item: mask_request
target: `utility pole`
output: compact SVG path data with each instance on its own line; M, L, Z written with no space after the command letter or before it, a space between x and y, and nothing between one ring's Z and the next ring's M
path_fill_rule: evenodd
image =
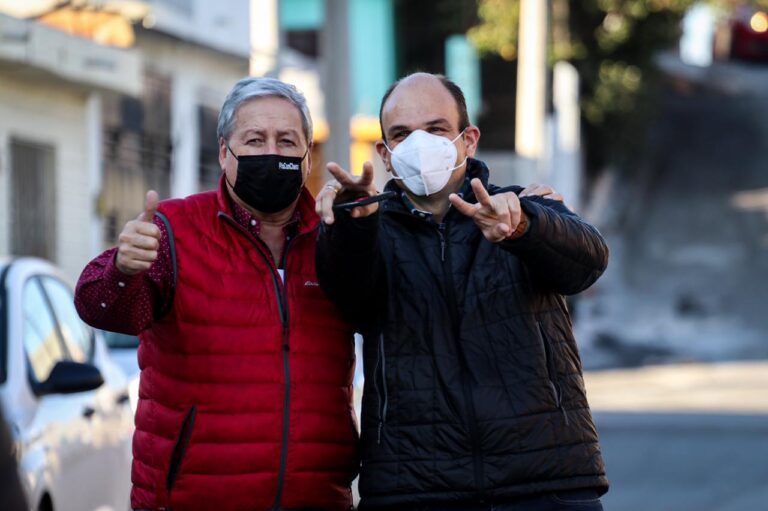
M566 199L568 206L576 212L580 211L581 205L582 181L581 115L579 101L579 76L575 67L568 62L562 61L555 64L554 68L553 91L553 99L555 115L555 137L552 162L551 183Z
M326 10L325 23L322 33L322 80L325 97L325 108L330 134L324 152L326 161L334 161L350 172L359 173L362 169L349 169L351 140L350 131L351 105L349 29L349 0L325 0Z
M560 61L554 64L552 79L553 125L555 134L551 151L551 184L564 196L569 207L578 213L581 208L583 173L581 138L581 117L579 84L580 78L577 70L570 62ZM551 21L553 50L556 55L561 52L571 44L569 25L570 11L569 0L553 0Z
M281 40L279 20L279 0L250 0L250 57L249 70L251 76L268 76L277 77L280 65L280 53Z
M547 60L548 37L547 39L549 0L520 0L520 22L516 106L515 151L521 156L539 163L545 155L546 142Z
M91 234L89 255L93 256L104 250L104 222L100 199L103 185L103 101L101 92L91 92L86 101L86 131L87 135L86 146L88 173L90 182L91 206Z

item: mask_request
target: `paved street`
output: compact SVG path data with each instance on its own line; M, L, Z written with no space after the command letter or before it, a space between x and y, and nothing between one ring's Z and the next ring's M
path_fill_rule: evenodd
M768 362L743 362L745 363L689 364L587 373L588 394L595 414L612 486L604 501L606 511L754 511L768 509Z
M764 510L768 504L768 416L683 415L659 414L635 416L624 414L598 414L597 419L612 488L604 498L605 511L751 511Z
M596 417L612 487L604 500L606 511L768 511L768 316L765 312L768 299L768 167L768 67L729 62L702 69L683 65L672 55L664 55L659 62L669 76L669 87L655 113L649 137L643 141L632 178L614 175L613 182L602 182L602 206L591 219L599 224L612 250L610 267L596 287L582 297L576 327L585 367L592 369L663 364L635 369L592 371L587 374L588 395Z

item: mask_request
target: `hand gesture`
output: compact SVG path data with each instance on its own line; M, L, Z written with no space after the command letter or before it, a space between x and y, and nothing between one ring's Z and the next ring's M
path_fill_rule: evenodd
M492 242L498 242L504 240L514 232L521 220L523 214L518 197L515 193L511 192L502 193L490 196L479 179L475 178L470 183L478 201L475 205L465 201L456 194L451 194L448 199L456 209L463 214L473 219L485 238Z
M360 177L353 176L333 161L327 164L327 168L334 178L324 185L316 198L316 212L326 224L332 224L335 220L332 207L335 202L343 202L361 197L376 195L376 191L373 181L373 164L367 160L363 165L363 171ZM370 205L354 207L349 214L354 218L366 217L378 211L378 202Z
M158 251L161 238L161 231L152 221L158 205L158 194L151 189L146 196L145 209L136 219L128 222L124 227L118 238L118 248L116 262L117 269L127 275L134 275L149 270L151 266L158 257Z

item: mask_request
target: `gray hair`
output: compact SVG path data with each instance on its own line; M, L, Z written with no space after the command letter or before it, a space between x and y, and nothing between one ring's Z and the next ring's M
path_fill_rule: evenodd
M222 106L218 119L217 136L221 139L228 141L234 128L236 114L241 105L250 100L261 97L281 97L286 99L296 106L302 116L302 122L303 130L307 143L311 145L313 133L313 124L307 103L303 94L294 86L274 78L264 77L248 77L238 81L227 96Z

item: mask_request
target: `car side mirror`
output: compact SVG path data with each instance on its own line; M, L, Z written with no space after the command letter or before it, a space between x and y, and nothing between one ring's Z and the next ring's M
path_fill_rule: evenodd
M38 396L50 394L68 394L93 390L101 386L105 382L99 369L90 364L71 361L59 361L53 368L47 380L36 386L35 392Z

